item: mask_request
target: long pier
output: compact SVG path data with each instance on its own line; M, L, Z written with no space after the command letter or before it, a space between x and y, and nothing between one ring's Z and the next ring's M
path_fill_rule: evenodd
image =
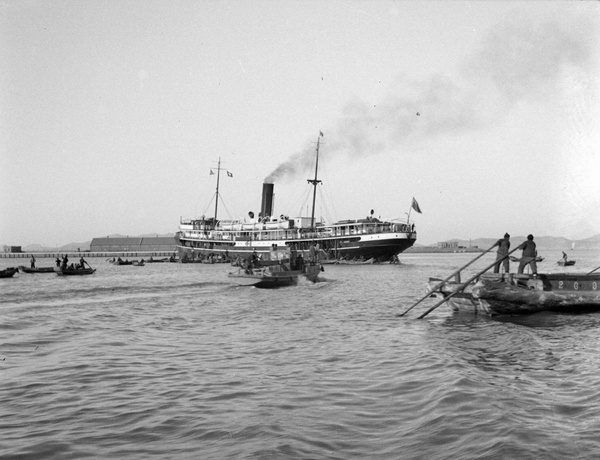
M94 252L72 251L68 251L64 252L31 252L9 253L0 253L0 258L15 258L28 259L34 256L36 259L41 258L61 258L65 255L69 258L77 258L81 257L88 258L98 257L107 258L124 258L141 257L145 258L154 257L168 257L173 256L177 257L176 251L134 251L120 252L116 251L110 252Z

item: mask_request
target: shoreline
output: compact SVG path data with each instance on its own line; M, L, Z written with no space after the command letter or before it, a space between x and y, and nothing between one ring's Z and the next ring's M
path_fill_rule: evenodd
M443 248L434 247L428 246L424 246L414 247L414 246L404 251L400 254L407 253L478 253L485 252L485 250L477 247Z

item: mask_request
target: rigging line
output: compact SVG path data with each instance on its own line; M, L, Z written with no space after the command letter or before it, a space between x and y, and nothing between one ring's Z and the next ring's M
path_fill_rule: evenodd
M330 209L330 205L335 202L331 193L331 188L325 187L320 189L321 197L320 203L322 208L325 208L326 212L326 220L329 222L335 222L335 206L333 206L334 210Z
M294 186L290 193L291 194L286 194L287 200L282 204L281 209L283 210L283 214L289 215L293 215L293 210L296 209L296 205L300 199L301 193L299 189L300 183L299 181L291 181L294 182ZM294 199L290 199L291 196Z
M324 209L322 213L326 216L324 218L325 222L333 223L336 220L332 220L332 214L330 210L329 209L328 204L326 200L322 199L321 202L321 207L322 211ZM323 193L320 194L323 195Z
M300 214L298 215L303 216L303 211L304 207L308 208L308 204L312 199L311 195L312 191L311 188L313 187L308 187L306 190L302 200L300 210Z
M226 213L230 220L233 220L232 214L231 213L227 207L223 199L221 197L220 203L221 201L222 205L225 209Z
M214 194L211 194L211 198L209 202L205 208L202 214L204 216L206 216L208 211L208 208L211 207L212 202L213 204Z
M335 201L332 194L332 190L336 189L334 181L331 180L328 173L328 165L327 156L325 153L322 157L320 171L322 171L322 176L324 179L323 184L327 183L330 186L326 186L320 190L321 195L320 202L321 206L326 208L326 221L332 223L337 221L335 213ZM330 209L330 205L333 206L333 210Z

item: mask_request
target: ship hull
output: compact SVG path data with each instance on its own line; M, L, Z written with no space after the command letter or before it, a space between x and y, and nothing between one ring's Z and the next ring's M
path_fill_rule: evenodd
M380 234L347 238L304 238L300 239L229 241L218 239L200 239L180 237L177 249L180 260L192 260L206 257L210 255L231 259L239 257L246 258L255 253L262 255L268 254L274 245L282 247L294 247L299 250L308 250L311 245L317 245L319 260L363 260L374 259L378 261L387 261L412 246L416 240L414 234L398 232L400 233Z

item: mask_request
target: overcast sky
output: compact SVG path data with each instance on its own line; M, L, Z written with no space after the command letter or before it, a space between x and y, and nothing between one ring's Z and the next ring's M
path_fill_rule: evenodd
M219 159L232 176L221 174L219 217L236 219L260 210L262 182L270 176L275 184L275 214L307 215L312 199L307 179L313 177L316 141L322 131L319 165L320 180L316 214L328 220L364 218L373 209L380 218L406 218L414 196L424 213L410 215L418 230L418 243L429 244L453 238L501 237L504 233L583 238L600 233L600 2L379 1L10 1L0 5L0 125L0 245L62 245L117 233L128 235L176 232L180 219L214 214L215 170Z

